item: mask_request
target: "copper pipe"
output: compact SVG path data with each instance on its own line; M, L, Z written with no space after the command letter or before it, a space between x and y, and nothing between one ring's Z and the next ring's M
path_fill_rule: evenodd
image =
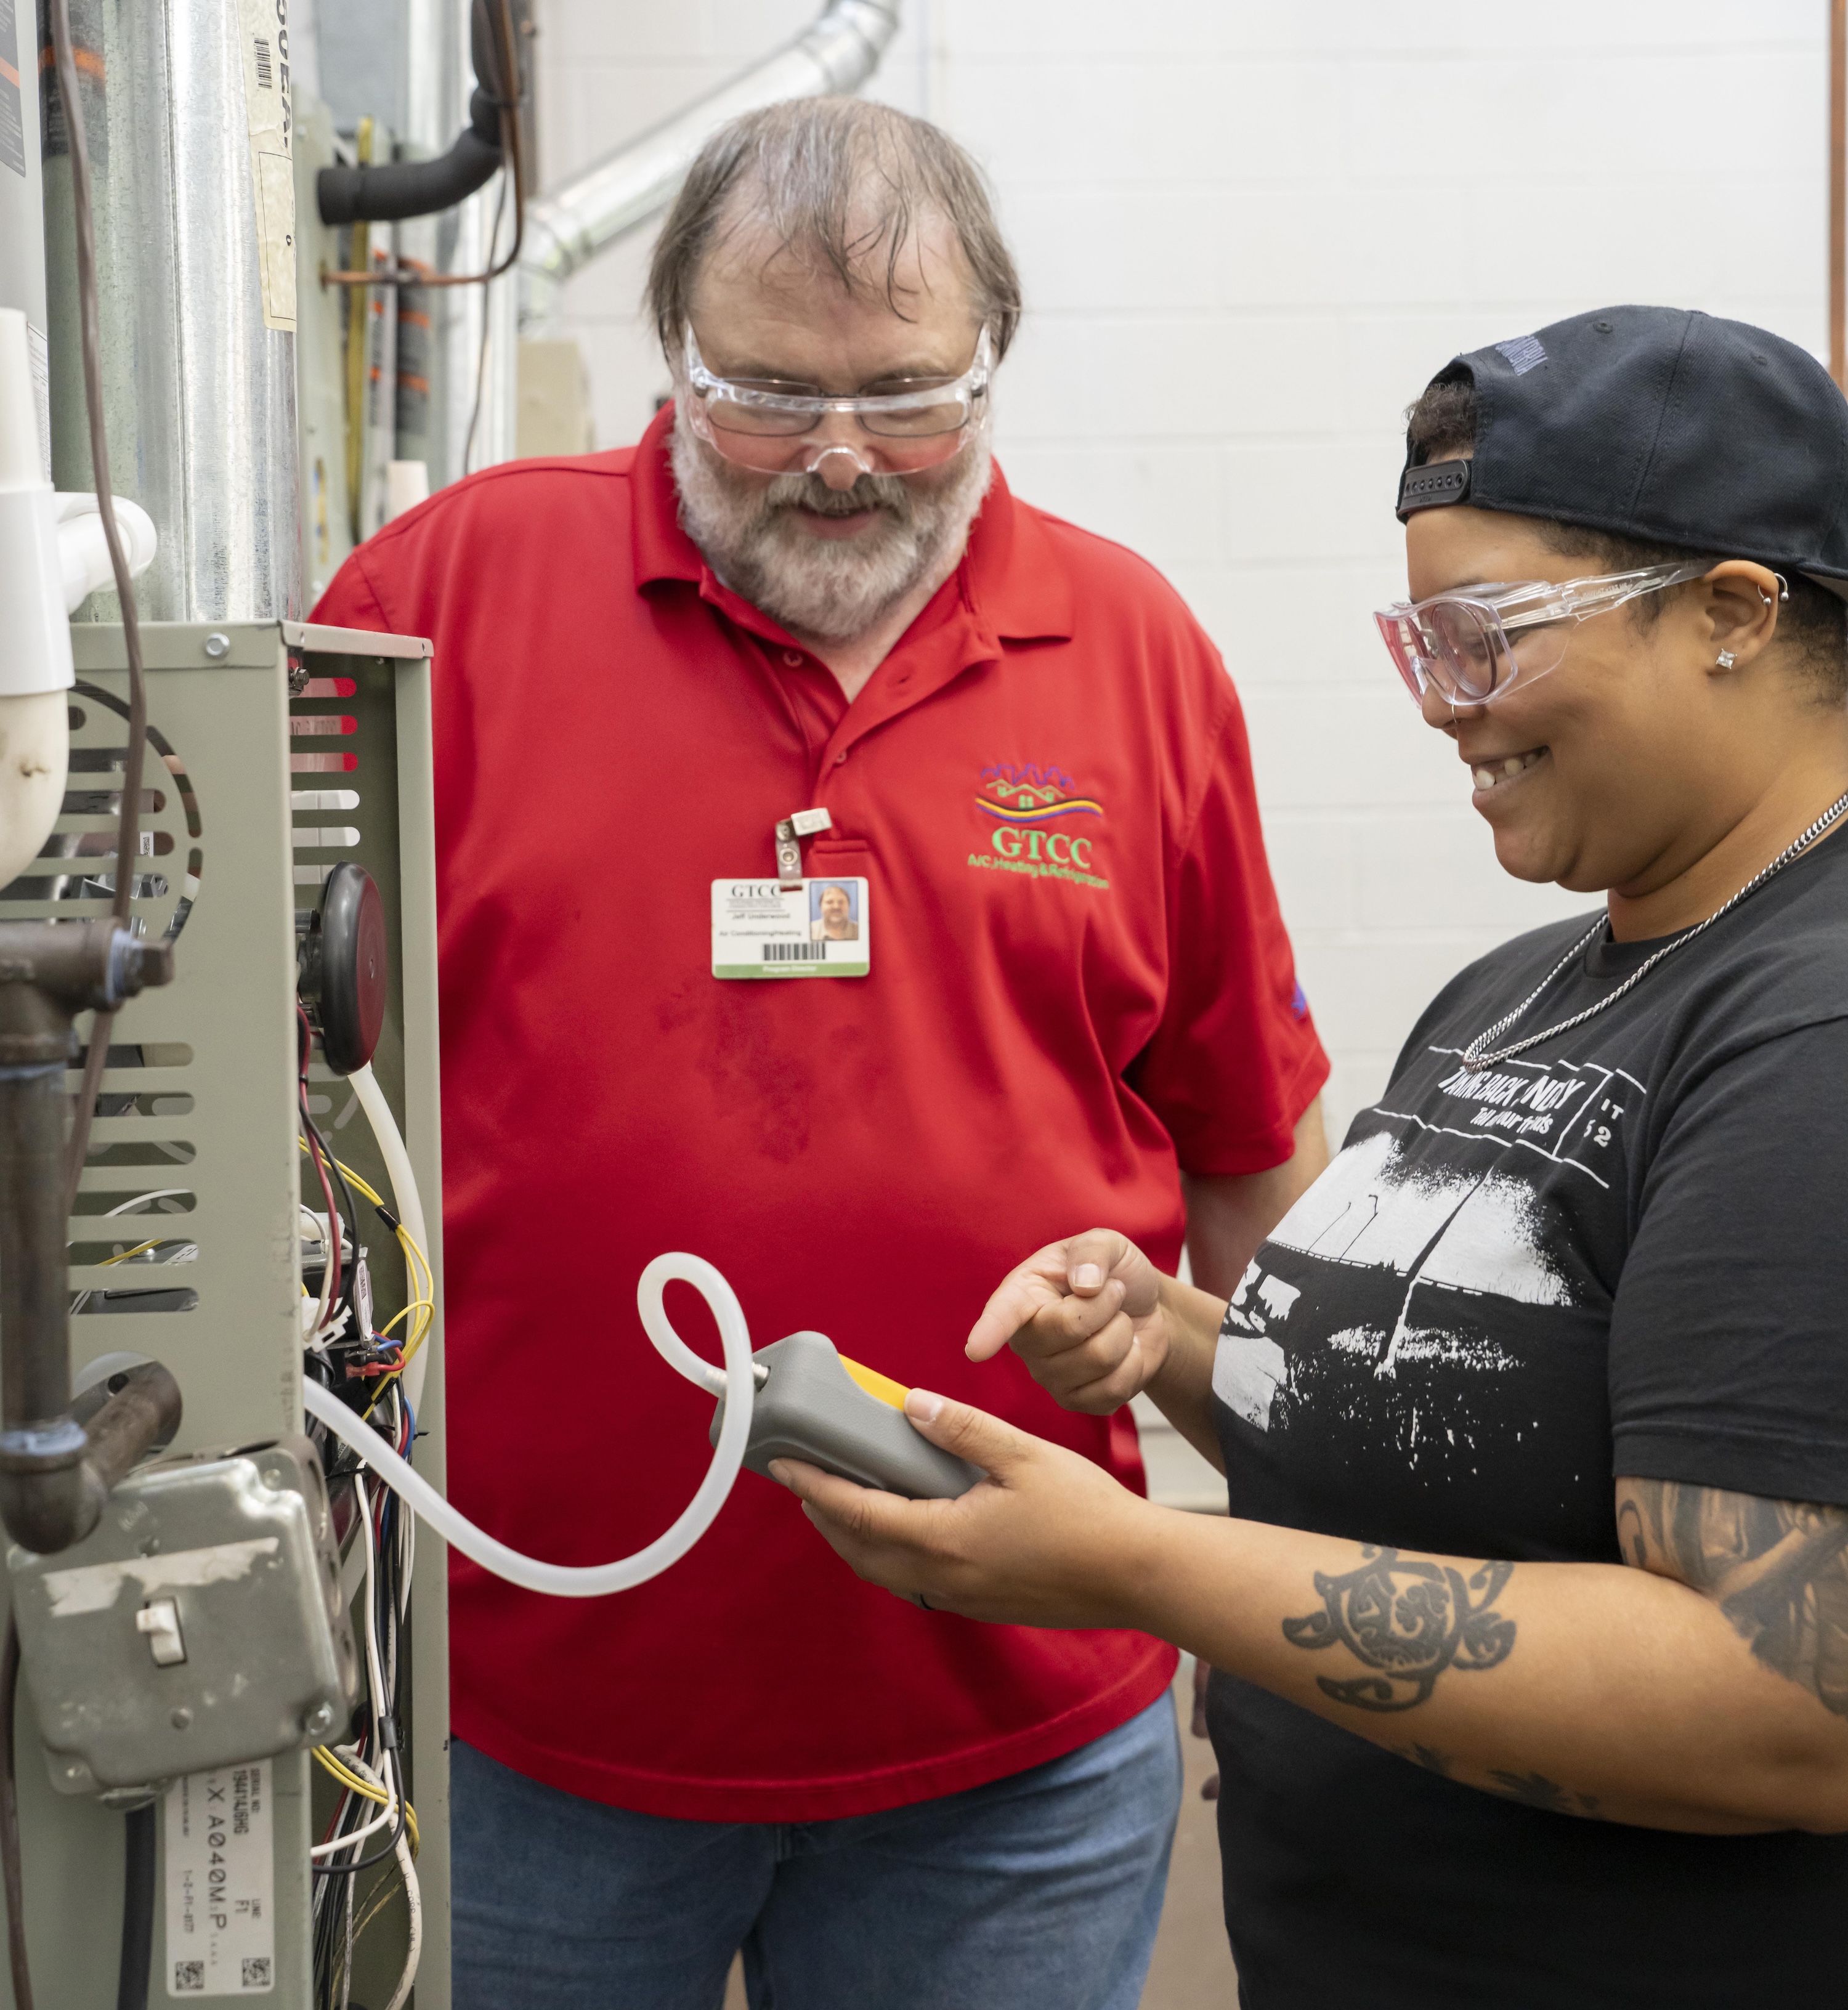
M1845 223L1848 223L1848 0L1831 0L1829 56L1830 92L1829 162L1830 369L1836 384L1848 389L1848 255L1845 255Z

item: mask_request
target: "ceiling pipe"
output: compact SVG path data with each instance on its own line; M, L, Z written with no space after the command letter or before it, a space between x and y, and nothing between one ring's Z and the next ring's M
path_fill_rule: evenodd
M559 286L592 257L667 207L702 144L722 124L768 104L796 98L852 92L872 73L899 24L901 0L830 0L815 23L796 41L528 204L521 267L522 327L539 332L553 320Z

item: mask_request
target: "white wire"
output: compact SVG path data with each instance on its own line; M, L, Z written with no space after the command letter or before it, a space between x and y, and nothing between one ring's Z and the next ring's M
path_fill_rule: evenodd
M389 1797L377 1814L360 1829L346 1831L329 1842L312 1846L310 1854L315 1862L343 1851L382 1830L394 1827L397 1819L397 1803L387 1774L387 1782L383 1789ZM342 1762L357 1771L361 1769L355 1761L350 1760Z
M659 1255L646 1267L637 1287L641 1323L658 1351L681 1373L708 1389L716 1383L725 1398L723 1423L713 1459L692 1500L664 1535L631 1556L594 1568L560 1566L525 1557L485 1533L461 1515L352 1410L314 1381L304 1382L304 1406L385 1480L439 1534L481 1566L524 1588L561 1596L599 1596L642 1584L679 1561L711 1525L741 1468L755 1393L749 1332L739 1302L723 1276L704 1259L683 1252ZM718 1324L726 1363L723 1373L694 1354L673 1330L662 1302L665 1284L673 1279L688 1282L705 1298Z
M406 1837L401 1834L396 1843L396 1856L402 1873L408 1910L408 1945L405 1964L396 1988L386 2010L403 2010L415 1980L420 1961L422 1934L422 1912L420 1887Z
M423 1209L410 1159L387 1101L368 1063L347 1078L371 1129L389 1179L396 1213L419 1248L428 1254L431 1248ZM406 1365L403 1378L414 1412L421 1408L424 1384L433 1341L428 1339ZM419 1296L415 1267L407 1260L411 1298Z
M370 1701L375 1745L379 1742L378 1731L386 1694L378 1647L373 1575L373 1518L363 1479L353 1489L361 1523L359 1539L364 1554L364 1593L366 1614L365 1642ZM379 1774L376 1776L357 1758L343 1760L354 1772L380 1786L388 1797L380 1814L357 1831L350 1831L327 1843L311 1848L311 1857L317 1859L335 1853L396 1822L398 1799L403 1796L403 1781L382 1750Z
M365 1552L363 1587L366 1619L365 1642L375 1746L380 1747L379 1728L382 1717L387 1716L386 1695L378 1649L373 1560L374 1525L369 1496L362 1478L356 1483L354 1491L361 1525L361 1539Z
M421 1891L406 1834L398 1835L395 1852L403 1881L409 1914L407 1952L404 1969L386 2010L402 2010L416 1978L421 1958L422 1918ZM377 1772L356 1756L343 1757L343 1761L358 1777L390 1795L394 1786L393 1770L382 1764ZM340 1839L340 1846L355 1841L378 1826L375 1821L365 1830L352 1832ZM402 1795L403 1784L400 1771L395 1777L396 1793ZM395 1818L396 1799L391 1802L387 1818ZM349 1987L350 1984L350 1947L348 1955Z
M107 1219L126 1214L133 1209L165 1198L190 1196L193 1190L190 1188L174 1188L160 1190L137 1195L117 1206L105 1211L101 1219Z

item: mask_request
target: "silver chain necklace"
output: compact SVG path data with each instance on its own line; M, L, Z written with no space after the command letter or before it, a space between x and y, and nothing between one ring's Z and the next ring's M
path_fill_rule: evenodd
M1462 1056L1463 1067L1473 1071L1503 1061L1580 1025L1620 999L1666 957L1722 918L1815 843L1848 809L1848 794L1845 794L1715 913L1664 945L1638 967L1622 983L1583 1011L1506 1047L1490 1053L1489 1046L1517 1023L1560 975L1575 962L1608 929L1608 918L1604 918L1574 945L1517 1007L1472 1041Z

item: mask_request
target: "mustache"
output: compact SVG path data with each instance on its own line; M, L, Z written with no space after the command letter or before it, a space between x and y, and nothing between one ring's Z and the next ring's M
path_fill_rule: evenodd
M843 517L877 508L903 520L912 514L912 499L901 477L862 473L848 490L833 490L819 475L803 474L780 475L771 482L763 493L762 510L765 517L801 506L822 516Z

